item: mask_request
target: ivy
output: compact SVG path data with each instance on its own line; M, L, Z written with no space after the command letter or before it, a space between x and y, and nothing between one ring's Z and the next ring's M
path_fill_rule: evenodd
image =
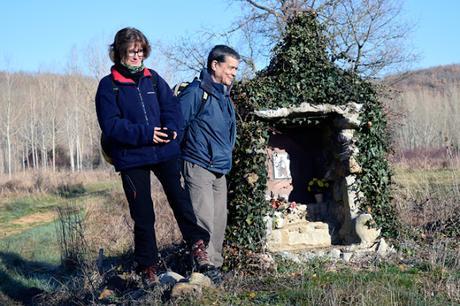
M362 209L370 210L385 236L395 236L397 223L390 195L391 171L386 158L389 148L389 142L384 111L378 97L375 85L335 66L329 59L326 49L326 39L321 25L312 13L304 13L295 17L288 23L284 37L274 48L269 66L256 74L255 78L236 84L234 90L234 98L239 116L238 125L238 140L234 156L234 166L229 178L229 223L227 238L230 246L257 251L263 247L265 235L265 226L264 217L268 212L269 206L265 198L267 178L266 159L266 152L269 136L269 125L254 117L254 110L272 109L295 106L305 102L312 104L333 104L338 105L354 102L363 104L363 111L358 132L358 146L359 150L358 161L364 170L357 178L358 187L365 196L361 204ZM285 118L289 124L299 124L306 122L298 118L290 119Z

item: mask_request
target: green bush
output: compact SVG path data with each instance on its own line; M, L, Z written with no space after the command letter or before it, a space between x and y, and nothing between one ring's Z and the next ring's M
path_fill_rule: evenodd
M83 194L87 192L83 184L81 182L79 183L63 183L57 186L56 189L56 194L62 197L67 198L73 198Z

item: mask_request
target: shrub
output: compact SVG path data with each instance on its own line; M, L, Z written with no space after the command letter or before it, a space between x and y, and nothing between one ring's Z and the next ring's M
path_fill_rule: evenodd
M71 198L76 197L85 193L86 191L85 187L84 187L83 183L79 182L80 183L71 183L67 182L65 183L60 184L56 187L56 191L55 193L62 197L67 198Z

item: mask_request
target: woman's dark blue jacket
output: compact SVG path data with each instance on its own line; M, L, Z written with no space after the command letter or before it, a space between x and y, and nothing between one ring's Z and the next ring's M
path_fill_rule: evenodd
M96 95L96 109L98 121L108 146L108 155L112 158L114 166L117 171L135 167L154 164L178 157L180 153L180 147L176 139L166 144L153 144L154 127L164 127L176 131L183 129L183 118L176 99L167 83L159 76L152 78L152 73L148 68L144 69L144 74L139 80L138 85L132 80L125 77L112 67L111 74L104 77L99 84Z
M185 122L186 129L182 146L182 158L188 161L198 165L210 171L225 174L229 172L232 166L232 151L235 144L236 134L236 127L235 110L229 96L229 91L224 85L213 82L209 73L205 69L201 72L200 79L196 79L179 94L181 108ZM208 98L203 103L203 92L208 92Z

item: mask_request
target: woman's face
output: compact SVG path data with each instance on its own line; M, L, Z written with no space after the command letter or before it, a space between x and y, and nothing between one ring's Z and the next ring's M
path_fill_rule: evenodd
M138 67L142 65L142 60L143 62L144 56L142 46L140 43L133 43L127 48L127 53L123 59L123 62L131 66Z

